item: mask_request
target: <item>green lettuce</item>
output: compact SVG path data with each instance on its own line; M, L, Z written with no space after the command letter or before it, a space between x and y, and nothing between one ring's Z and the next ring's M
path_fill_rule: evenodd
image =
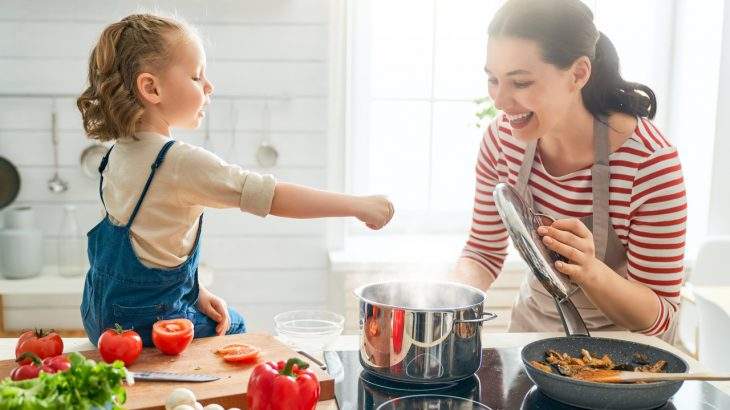
M68 356L72 366L68 371L51 374L41 373L38 378L13 382L9 377L0 381L0 410L40 410L71 409L78 410L105 409L122 409L121 405L126 401L126 392L122 383L126 376L126 372L123 362L119 361L109 364L101 362L97 363L77 353L70 353Z

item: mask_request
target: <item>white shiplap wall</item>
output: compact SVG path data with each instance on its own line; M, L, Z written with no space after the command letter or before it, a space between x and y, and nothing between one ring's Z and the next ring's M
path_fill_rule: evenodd
M52 176L51 115L53 103L51 98L6 98L2 94L79 94L85 81L88 52L105 25L140 9L175 12L199 28L207 44L208 72L216 90L210 112L210 149L230 161L260 172L270 172L282 180L324 188L327 178L328 20L331 6L329 0L164 1L43 1L3 0L0 4L0 154L19 166L23 187L14 205L30 205L36 209L37 224L45 230L48 263L55 261L55 239L65 203L77 204L81 228L88 231L101 216L96 180L86 179L78 166L79 155L87 144L73 97L55 99L59 121L61 177L69 181L71 190L61 195L50 194L45 183ZM324 221L288 220L272 217L262 219L233 210L211 210L206 213L201 260L215 270L213 290L246 316L251 330L271 329L274 313L294 308L323 306L326 302L327 260ZM268 101L271 114L271 140L280 153L278 166L267 170L257 169L254 152L262 137L262 112L267 96L275 97ZM205 140L203 130L175 133L178 139L202 145ZM234 142L232 126L237 123Z

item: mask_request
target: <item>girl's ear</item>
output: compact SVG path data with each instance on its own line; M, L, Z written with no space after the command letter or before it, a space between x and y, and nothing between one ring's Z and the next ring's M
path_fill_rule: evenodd
M581 56L574 62L571 68L571 83L575 90L581 90L585 86L589 79L591 74L592 68L590 60L587 56Z
M138 93L143 101L152 104L158 104L160 101L159 81L152 73L142 73L137 76L136 84Z

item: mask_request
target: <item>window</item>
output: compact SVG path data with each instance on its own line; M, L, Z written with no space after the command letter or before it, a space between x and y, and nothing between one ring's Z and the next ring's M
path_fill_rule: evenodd
M484 69L488 23L502 2L495 0L450 1L446 0L374 0L350 2L349 83L348 107L349 117L349 184L353 193L386 193L394 200L398 214L389 230L396 233L465 233L470 223L474 184L474 167L483 129L475 127L477 107L473 100L487 95ZM674 46L686 35L675 29L688 16L677 3L664 0L585 0L593 11L597 27L611 39L618 51L624 78L646 84L656 92L659 108L656 123L681 151L696 141L697 135L684 135L685 126L677 118L677 101L688 101L669 85L678 81L676 67L692 65L675 55ZM707 209L690 208L690 230L698 237L704 234ZM708 178L701 164L684 161L687 186ZM694 192L703 198L689 198L696 204L706 203L710 196L705 192ZM364 229L353 223L348 229L351 234L365 233ZM722 25L721 18L710 21L719 27L709 31L718 36ZM714 136L714 129L702 136L711 143ZM697 52L719 53L719 49L705 49ZM718 14L706 7L704 15ZM692 69L684 67L684 76ZM673 135L675 128L683 135ZM692 226L693 219L701 223Z

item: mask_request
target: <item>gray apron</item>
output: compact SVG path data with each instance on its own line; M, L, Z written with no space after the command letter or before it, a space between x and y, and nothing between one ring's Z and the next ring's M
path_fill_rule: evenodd
M579 219L592 231L595 248L595 256L623 278L627 279L627 256L625 247L615 232L609 217L609 190L610 176L609 157L610 151L606 118L594 119L594 154L595 162L591 169L592 180L593 214ZM508 332L563 332L564 328L552 297L533 274L527 274L521 285L519 295L513 307ZM606 331L627 330L615 324L598 309L587 297L580 287L570 298L575 305L590 331ZM519 172L516 189L531 208L535 209L528 183L537 147L537 141L533 141L526 147L524 159ZM675 328L671 326L660 338L672 342ZM547 215L556 217L548 210Z

